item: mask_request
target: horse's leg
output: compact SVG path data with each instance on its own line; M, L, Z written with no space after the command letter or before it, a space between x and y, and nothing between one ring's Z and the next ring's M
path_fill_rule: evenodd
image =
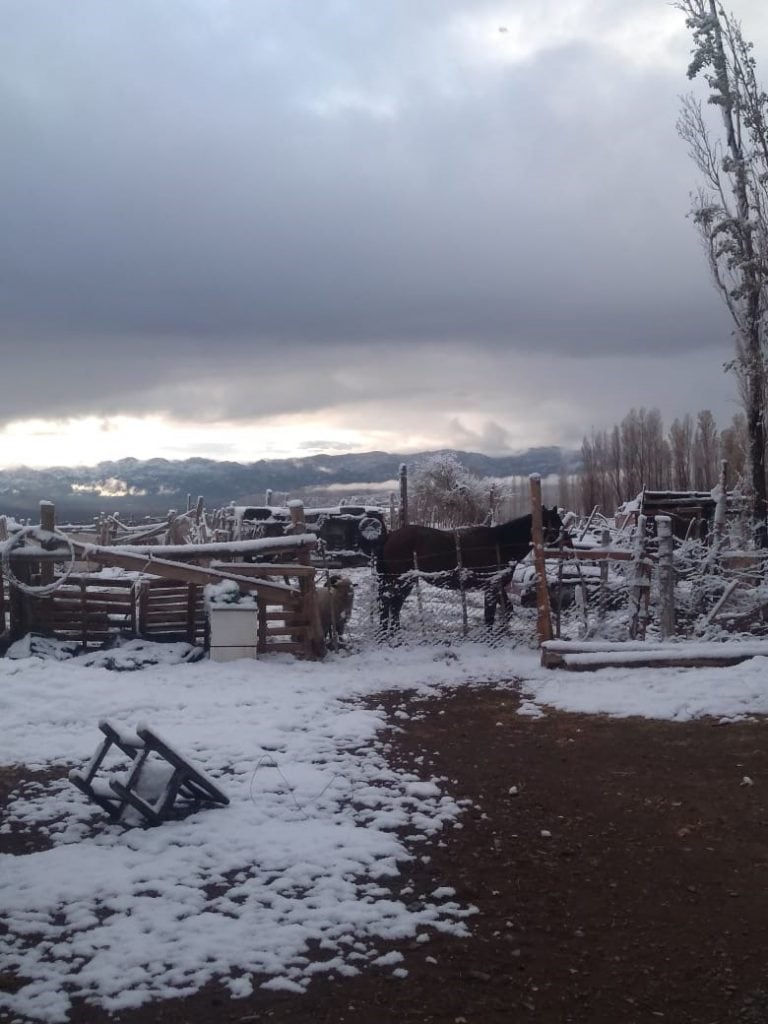
M501 609L502 617L505 624L509 622L512 614L512 604L506 590L507 578L490 582L486 587L484 593L484 619L487 627L492 627L495 623L497 606Z
M390 610L392 630L399 630L400 626L400 613L405 601L411 592L414 583L403 582L402 580L398 580L393 589Z
M380 631L383 636L390 631L391 625L392 599L392 587L391 583L384 575L380 575L378 582L378 595Z
M383 634L390 634L400 629L400 612L404 603L412 588L412 584L405 583L398 577L388 577L381 576L379 584L379 599L380 621L381 630Z
M502 617L505 624L508 624L512 616L513 610L512 603L504 585L502 584L499 588L499 605L501 609Z
M489 582L484 589L484 622L487 627L492 627L495 622L496 606L498 602L498 588L497 584Z

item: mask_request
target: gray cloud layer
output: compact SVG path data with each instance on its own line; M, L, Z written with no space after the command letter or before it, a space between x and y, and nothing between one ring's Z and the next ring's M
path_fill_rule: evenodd
M255 388L260 415L324 406L317 381L331 382L334 402L355 404L382 387L406 395L451 388L435 363L431 381L412 377L408 360L443 345L458 352L588 359L629 354L699 353L717 363L728 353L728 329L685 212L695 175L675 134L676 94L683 91L687 41L681 32L679 66L629 63L598 41L573 37L516 63L484 65L467 57L456 19L495 11L480 0L372 0L365 2L178 0L110 4L100 1L8 0L0 49L0 117L5 141L0 183L0 417L162 410L176 415L193 404L209 419L253 417ZM625 0L587 3L608 21L627 8ZM662 5L645 0L632 7L652 19ZM508 8L534 10L538 0ZM693 395L680 409L698 407Z

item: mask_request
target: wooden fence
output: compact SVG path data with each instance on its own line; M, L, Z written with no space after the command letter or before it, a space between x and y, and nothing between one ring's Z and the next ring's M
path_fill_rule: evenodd
M101 575L82 574L70 577L53 594L40 598L14 593L10 606L8 640L17 639L30 631L77 643L84 648L101 647L119 637L137 637L160 642L184 641L205 647L208 642L208 621L203 584L179 581L152 575L144 575L137 579L126 577L105 578ZM306 600L310 578L314 591L314 568L286 565L239 565L230 567L233 573L245 572L253 580L254 593L274 575L282 580L299 576L296 591L288 591L283 598L270 597L258 599L258 620L257 649L259 653L291 653L313 656L317 654L311 613Z
M163 578L145 578L136 585L137 602L136 631L139 637L162 642L185 641L192 644L205 645L207 638L207 620L203 587L194 583L177 583Z
M105 579L79 575L69 577L61 587L48 597L39 599L40 604L31 617L32 609L27 608L25 619L34 618L42 632L50 632L59 639L75 641L85 647L102 646L116 635L136 633L135 583L127 579ZM12 633L18 631L12 619Z
M256 645L258 653L288 652L307 657L322 657L325 652L315 589L315 570L310 563L310 554L316 544L315 537L304 533L302 507L292 508L295 536L231 544L190 544L147 548L93 545L68 541L80 564L125 569L129 574L120 577L82 571L62 578L52 593L36 593L34 589L53 580L54 566L67 558L67 552L58 544L51 524L41 528L41 535L49 546L43 548L35 537L31 548L20 547L9 554L13 568L8 581L0 575L0 631L6 644L31 631L78 643L84 648L105 645L118 636L140 637L158 641L183 641L203 645L208 641L208 619L204 596L205 586L230 581L258 607ZM283 556L282 563L242 561L252 557L276 558ZM12 582L14 575L26 589Z

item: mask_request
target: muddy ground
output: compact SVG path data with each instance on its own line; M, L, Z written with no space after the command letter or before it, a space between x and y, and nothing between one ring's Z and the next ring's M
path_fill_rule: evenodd
M427 714L414 720L398 718L389 753L395 762L430 770L449 777L451 794L474 802L457 828L424 851L432 859L405 867L403 881L430 891L441 884L455 887L458 899L478 907L468 939L437 935L426 945L406 941L394 946L404 954L405 980L374 968L354 979L316 978L305 996L257 991L248 999L232 1000L213 984L191 998L148 1005L113 1017L81 1005L71 1019L77 1024L187 1024L279 1022L291 1024L389 1024L537 1022L599 1024L669 1021L675 1024L768 1024L768 733L763 720L721 725L711 721L677 724L548 713L541 720L517 715L518 700L511 691L467 688L420 705ZM2 851L22 854L30 848L30 838L0 836ZM414 703L399 694L384 701L393 710L413 710ZM0 782L0 802L13 780L8 773ZM18 982L5 974L0 983L9 987Z

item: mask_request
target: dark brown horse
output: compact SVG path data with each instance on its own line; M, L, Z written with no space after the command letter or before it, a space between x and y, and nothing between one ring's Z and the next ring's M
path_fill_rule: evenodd
M427 574L436 574L426 581L450 589L481 588L485 590L484 614L486 625L494 625L496 604L502 599L503 589L511 577L514 565L529 553L532 541L532 514L528 515L497 526L475 526L448 531L417 525L410 525L397 529L384 538L377 556L381 625L386 630L398 628L401 609L415 582L414 570ZM554 543L562 529L562 522L555 508L542 508L545 543Z

